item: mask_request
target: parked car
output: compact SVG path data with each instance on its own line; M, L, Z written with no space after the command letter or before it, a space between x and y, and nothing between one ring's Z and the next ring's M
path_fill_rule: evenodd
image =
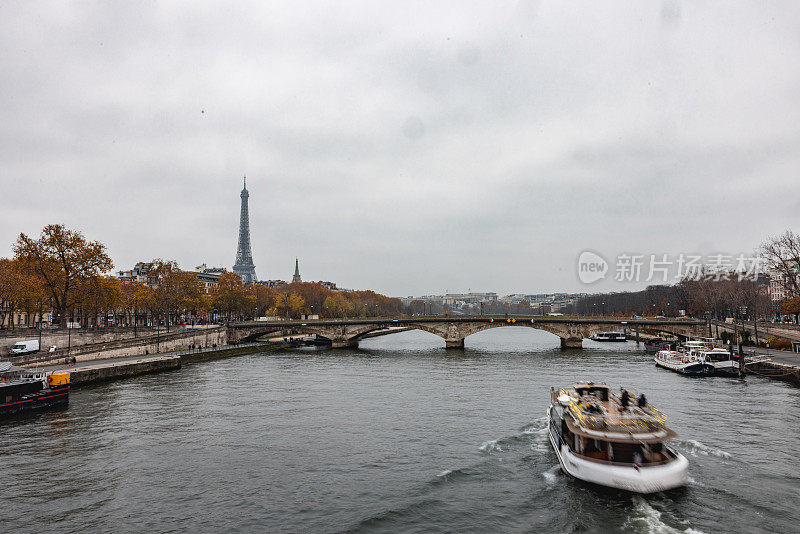
M38 352L40 348L38 340L27 340L18 342L11 348L10 353L12 355L22 355L27 354L34 353Z

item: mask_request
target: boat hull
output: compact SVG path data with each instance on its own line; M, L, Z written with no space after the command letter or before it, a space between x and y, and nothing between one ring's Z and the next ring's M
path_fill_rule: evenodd
M665 350L666 347L662 345L656 345L648 343L644 343L645 352L648 354L655 354L661 350Z
M690 376L711 376L715 374L715 367L710 363L705 363L697 361L682 363L675 363L655 358L655 362L657 366L682 374Z
M637 468L633 466L606 464L583 459L572 453L566 445L559 446L559 441L550 424L548 433L550 442L558 458L562 471L573 477L587 482L632 492L645 494L668 490L685 485L688 480L688 460L682 455L676 452L674 460L666 464L655 466L644 466ZM548 419L551 420L550 408L548 410Z
M69 386L47 389L26 395L16 401L0 403L0 419L19 414L41 410L53 407L67 405L69 401Z
M738 375L740 371L739 370L739 362L732 360L726 360L724 361L712 362L715 369L715 374L720 375Z

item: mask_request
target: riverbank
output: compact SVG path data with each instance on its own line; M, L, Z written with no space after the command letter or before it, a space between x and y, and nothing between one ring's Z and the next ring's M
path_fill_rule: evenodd
M31 366L28 368L41 370L51 373L57 371L65 371L70 373L70 381L72 386L81 386L99 382L123 379L146 374L179 369L185 364L222 359L252 353L276 350L293 346L289 344L249 343L245 344L203 349L199 349L151 355L139 357L98 359L79 362L72 366L64 365Z
M788 381L800 386L800 353L794 353L772 349L758 348L746 351L754 357L764 357L769 359L764 360L748 362L746 366L747 371L765 377Z

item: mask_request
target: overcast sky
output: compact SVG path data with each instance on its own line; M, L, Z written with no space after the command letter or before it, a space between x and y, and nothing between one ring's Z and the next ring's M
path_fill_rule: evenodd
M576 276L577 255L590 248L613 261L617 253L746 253L770 235L800 227L800 3L794 2L439 2L102 2L3 2L0 6L0 214L0 256L10 256L18 233L38 234L45 223L62 223L106 244L118 270L157 257L176 260L186 269L202 263L231 267L235 259L242 175L248 175L253 255L259 279L291 279L296 255L304 278L400 296L462 291L530 292L600 290L616 287L609 281L585 287Z

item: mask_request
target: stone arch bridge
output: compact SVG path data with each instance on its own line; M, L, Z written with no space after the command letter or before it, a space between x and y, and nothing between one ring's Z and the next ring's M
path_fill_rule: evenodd
M583 339L602 332L626 330L637 333L641 330L666 332L683 337L701 337L707 333L707 322L695 319L642 319L534 316L428 316L405 318L331 319L307 321L287 321L232 323L227 326L227 341L233 344L250 341L269 334L284 333L315 335L330 341L333 348L357 347L360 339L367 334L393 327L400 327L427 331L444 339L447 348L463 348L465 337L492 328L515 326L543 330L554 334L560 338L562 348L581 348Z

